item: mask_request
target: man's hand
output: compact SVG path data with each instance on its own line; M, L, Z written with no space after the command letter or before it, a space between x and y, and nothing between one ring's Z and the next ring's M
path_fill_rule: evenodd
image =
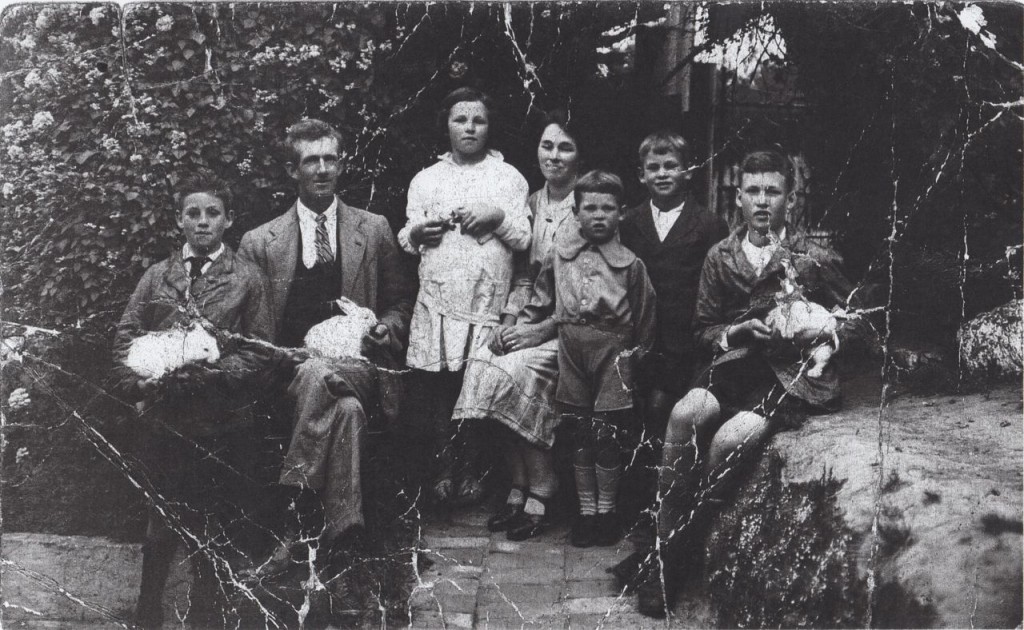
M135 386L138 396L143 399L154 393L158 387L158 379L152 378L137 379Z
M369 331L363 336L361 343L361 352L364 356L369 358L381 356L387 352L391 344L390 335L390 331L386 325L382 323L378 323Z
M165 377L164 384L169 395L180 397L189 397L209 387L212 383L212 374L208 367L195 363L189 363L179 368Z
M730 347L738 347L746 345L752 342L758 342L765 341L771 338L771 328L760 319L752 319L730 326L727 331L727 342Z
M461 219L463 233L476 237L492 232L501 225L505 218L504 211L494 206L481 203L475 203L457 208L455 212Z
M440 244L446 230L446 225L445 221L438 219L433 219L424 223L420 223L415 225L410 229L409 236L410 241L414 246L435 247Z

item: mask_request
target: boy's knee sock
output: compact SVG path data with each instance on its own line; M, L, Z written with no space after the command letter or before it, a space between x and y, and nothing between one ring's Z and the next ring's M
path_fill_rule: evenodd
M695 496L700 478L696 446L691 443L682 444L665 442L658 480L658 492L659 498L657 528L659 540L662 546L680 537L679 533L685 528L689 521L694 507Z
M603 514L616 511L617 497L621 475L621 466L618 465L611 468L606 468L598 464L594 467L597 486L597 512Z
M591 516L597 514L597 482L593 466L583 466L576 464L574 468L576 487L579 504L579 513L583 516Z

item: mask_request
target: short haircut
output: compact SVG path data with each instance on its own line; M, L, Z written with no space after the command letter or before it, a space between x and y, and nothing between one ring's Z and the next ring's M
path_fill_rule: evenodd
M298 142L311 142L327 138L333 138L338 141L339 151L342 144L343 136L333 127L320 119L306 118L294 124L288 128L284 144L290 163L299 159Z
M649 154L664 155L674 151L684 166L689 162L690 154L689 145L681 135L675 132L664 130L649 134L641 143L638 150L639 160L641 167Z
M740 164L740 183L744 174L779 173L784 175L787 192L792 191L794 182L794 173L792 162L780 152L775 150L756 150L746 154Z
M232 195L229 185L210 170L205 168L199 168L181 178L174 188L174 193L177 200L177 209L180 213L184 208L185 197L195 193L208 193L220 199L224 205L227 212L231 212L231 205Z
M443 99L438 114L438 123L443 133L447 136L447 129L448 117L452 108L459 102L481 102L487 111L489 128L486 147L490 147L495 124L496 114L493 101L485 92L469 86L455 89Z
M592 170L580 177L573 190L574 198L577 210L580 204L583 193L601 193L614 195L619 205L623 204L624 190L622 180L616 175L607 171L599 170Z

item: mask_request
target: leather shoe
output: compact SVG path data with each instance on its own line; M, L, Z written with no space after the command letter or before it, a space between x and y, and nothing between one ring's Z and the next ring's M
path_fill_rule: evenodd
M534 515L523 512L516 521L510 524L506 536L507 540L512 541L522 541L539 535L547 529L550 521L547 515Z
M493 532L505 531L509 528L510 524L517 520L524 510L524 503L516 504L510 504L506 503L498 512L488 519L487 524L488 531Z
M570 534L570 544L575 547L582 548L593 546L595 541L596 533L596 515L578 515L572 527Z
M621 529L618 514L615 512L597 514L595 522L595 532L593 545L598 546L612 546L619 542L621 538Z

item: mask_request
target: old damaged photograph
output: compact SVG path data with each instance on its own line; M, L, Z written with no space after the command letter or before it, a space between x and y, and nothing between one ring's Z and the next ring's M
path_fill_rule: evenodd
M998 2L642 2L8 3L0 13L0 511L0 624L5 628L311 628L487 629L1020 627L1022 622L1022 183L1024 132L1024 5Z

